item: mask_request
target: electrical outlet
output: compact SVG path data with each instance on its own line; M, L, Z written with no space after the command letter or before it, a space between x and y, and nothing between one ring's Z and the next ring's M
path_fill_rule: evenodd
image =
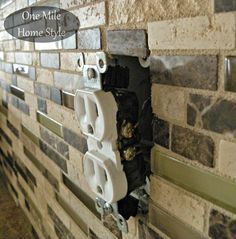
M97 141L101 141L105 139L110 141L111 140L117 140L116 118L117 106L114 98L111 92L103 92L105 91L89 88L84 89L80 89L76 91L75 98L75 110L78 121L81 129L84 134L97 140Z
M84 173L87 181L92 191L99 197L100 197L107 202L110 203L116 202L125 197L128 189L126 177L124 172L122 169L118 169L112 160L108 157L95 150L87 152L84 157Z

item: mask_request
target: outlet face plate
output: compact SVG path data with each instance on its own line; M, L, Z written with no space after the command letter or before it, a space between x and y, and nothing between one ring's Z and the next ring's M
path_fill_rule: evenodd
M116 119L117 106L113 96L110 92L106 92L99 90L88 88L84 88L86 89L81 89L76 91L75 98L75 110L78 121L81 129L84 134L97 140L97 141L101 141L105 139L108 140L117 140Z
M116 202L122 198L127 194L127 182L125 174L122 170L118 170L113 162L109 158L94 150L93 151L89 151L85 154L84 161L84 170L85 176L89 185L93 192L96 192L97 196L103 198L106 202L111 203Z
M122 166L117 144L118 133L117 135L116 115L118 108L114 97L111 92L105 92L101 90L90 88L85 88L83 89L77 89L75 96L75 103L74 101L76 115L81 129L84 134L88 136L87 142L89 151L84 155L84 171L86 179L91 189L97 196L110 203L116 202L125 197L127 193L128 189L127 179Z

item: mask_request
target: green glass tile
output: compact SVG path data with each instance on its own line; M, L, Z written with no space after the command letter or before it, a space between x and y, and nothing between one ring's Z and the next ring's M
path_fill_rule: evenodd
M19 98L23 100L25 100L25 97L24 90L21 89L13 85L12 86L11 84L10 89L11 94L12 94Z
M28 129L23 125L21 125L22 131L28 138L32 140L32 142L34 142L38 147L39 145L39 138L35 135Z
M101 217L101 216L96 209L95 202L92 198L91 198L81 189L72 182L66 175L62 174L63 182L68 189L86 206L96 217L100 219Z
M60 137L63 137L62 125L53 119L49 117L45 114L39 111L37 111L37 121L45 127Z
M87 225L82 219L69 205L58 193L55 193L56 199L59 204L64 210L74 221L85 234L88 235L88 227Z
M170 181L175 184L180 186L189 191L196 194L205 199L209 201L234 213L236 213L236 184L229 180L219 176L207 171L184 163L174 158L160 152L155 148L153 148L152 153L152 172Z
M0 105L0 112L6 116L7 117L8 116L8 112L7 108L6 108L2 105Z
M170 215L160 208L151 204L150 203L149 210L149 222L154 226L165 233L167 235L172 238L179 239L202 239L207 238L198 232L171 215Z

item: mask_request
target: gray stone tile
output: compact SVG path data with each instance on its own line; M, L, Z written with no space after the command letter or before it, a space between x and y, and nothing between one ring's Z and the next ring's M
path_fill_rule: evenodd
M212 98L209 96L204 96L196 94L190 94L189 99L189 101L187 107L187 123L192 126L195 126L202 127L202 123L201 118L202 113L211 103Z
M74 92L83 85L83 76L82 76L78 74L72 74L61 72L54 72L54 79L55 87L62 89L69 92Z
M144 58L147 57L148 51L146 35L146 32L143 30L108 30L107 33L107 49L110 54L124 55L142 57Z
M76 34L73 34L73 35L67 38L62 40L63 49L76 49Z
M18 109L24 113L24 114L29 115L30 115L29 107L28 104L27 104L23 101L22 100L18 100Z
M195 160L206 166L211 167L213 167L214 159L214 141L209 137L189 129L178 126L173 126L172 133L172 151L181 155L191 160Z
M13 65L10 63L4 63L4 66L5 72L10 73L12 74L13 72Z
M52 68L59 69L60 65L60 60L59 53L54 53L50 52L52 53L42 53L40 54L40 58L41 66L48 68Z
M78 135L72 131L67 128L63 127L63 132L64 140L69 144L78 150L83 153L86 153L87 149L88 150L87 146L87 142L85 138L79 135Z
M166 148L169 148L169 123L165 121L155 117L153 120L153 138L154 142Z
M222 99L218 99L211 107L202 117L203 124L203 128L209 130L219 133L233 135L231 136L236 137L236 121L232 119L236 119L236 102L226 100Z
M217 81L218 83L217 74L217 56L152 56L151 59L150 69L152 82L157 83L176 86L193 88L213 90L217 90Z
M78 49L85 50L97 50L101 49L101 35L99 27L94 29L90 29L86 30L78 31L77 37L78 41Z
M46 114L47 114L47 103L45 99L38 98L37 101L38 106L38 110Z
M35 94L43 98L50 99L50 86L44 84L38 83L35 82L34 86L34 90Z
M236 11L236 4L235 0L214 0L215 11L216 13L221 12Z
M16 75L12 75L12 80L11 78L12 85L17 86L17 76Z
M50 217L54 223L54 228L57 235L59 239L75 239L75 238L69 230L63 223L61 220L56 214L50 206L48 204L48 213Z
M62 100L61 91L58 89L54 87L51 87L50 90L50 99L54 102L60 105L62 104Z
M225 215L214 209L213 209L210 214L209 223L209 232L208 230L209 236L213 239L232 239L236 238L236 220L234 220L228 216Z
M34 86L34 90L35 94L43 98L45 98L51 100L56 103L61 105L62 103L61 91L58 89L54 87L49 86L44 84L38 83L35 82Z
M42 139L52 147L59 153L66 158L69 159L69 149L68 145L67 145L58 137L51 133L47 130L40 126L40 135Z
M42 152L46 155L59 167L65 172L67 173L67 164L65 159L63 158L46 144L41 140L40 141L40 148Z

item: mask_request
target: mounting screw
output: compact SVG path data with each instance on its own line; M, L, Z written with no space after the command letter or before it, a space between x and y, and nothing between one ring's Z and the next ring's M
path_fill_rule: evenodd
M96 71L92 68L88 68L87 73L88 78L91 79L95 79L96 77Z
M105 203L104 206L104 212L107 214L111 214L113 212L113 208L112 207L109 203Z

